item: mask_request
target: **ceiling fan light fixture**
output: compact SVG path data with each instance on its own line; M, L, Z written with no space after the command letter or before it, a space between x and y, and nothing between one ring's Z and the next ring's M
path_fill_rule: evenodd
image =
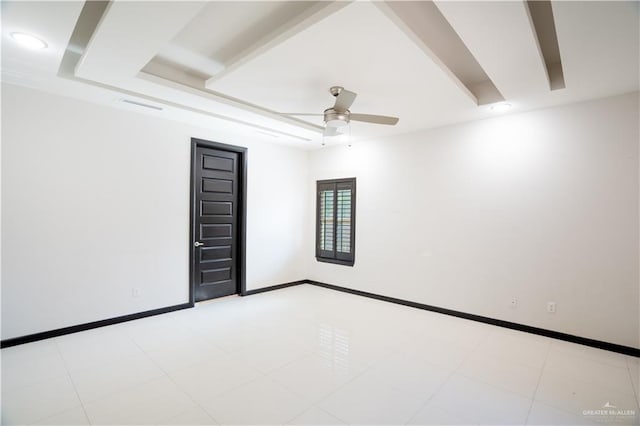
M351 137L351 127L349 122L345 122L339 127L331 127L327 124L323 133L322 138L321 145L324 146L330 143L333 144L350 143Z
M338 128L346 126L349 124L347 121L339 119L333 119L326 121L326 127L331 127Z

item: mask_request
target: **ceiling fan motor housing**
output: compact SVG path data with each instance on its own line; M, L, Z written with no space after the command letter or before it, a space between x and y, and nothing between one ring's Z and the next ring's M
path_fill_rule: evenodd
M335 97L337 97L344 88L341 86L333 86L329 88L329 92Z
M333 108L329 108L324 111L324 119L326 126L331 127L342 127L348 125L350 118L350 114L349 110L343 111L338 111Z

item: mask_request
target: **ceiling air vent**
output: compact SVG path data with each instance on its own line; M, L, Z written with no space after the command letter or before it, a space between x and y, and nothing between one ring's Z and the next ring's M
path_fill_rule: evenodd
M268 136L273 138L277 138L281 137L279 135L267 132L266 131L256 130L255 132L260 134Z
M133 100L127 99L120 99L121 102L137 106L154 110L158 111L162 111L164 109L161 107L149 104L147 104Z

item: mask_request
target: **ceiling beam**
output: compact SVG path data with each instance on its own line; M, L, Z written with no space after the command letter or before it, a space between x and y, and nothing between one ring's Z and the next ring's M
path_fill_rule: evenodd
M526 4L523 0L514 1L472 2L455 2L436 0L435 4L506 100L518 99L528 95L547 93L550 89L546 71Z
M151 63L144 69L147 71L138 73L139 78L193 95L196 95L211 100L258 115L254 120L265 118L296 127L290 132L295 132L296 128L302 128L313 132L320 133L325 129L321 126L309 123L309 122L284 115L266 108L261 107L220 93L203 89L200 83L201 80L193 78L175 78L169 79L162 76L169 72L176 72L171 68L166 70L158 69L164 66L158 63Z
M111 1L107 7L82 56L75 69L76 76L91 80L111 83L133 77L203 8L206 2L145 2Z
M214 89L215 81L231 72L265 52L269 50L306 29L310 26L320 21L348 5L353 1L320 1L284 25L276 29L267 36L262 38L252 45L239 53L225 64L225 68L219 73L206 80L205 85L206 89Z
M381 1L372 3L380 10L424 52L453 82L459 89L475 103L478 104L478 99L452 70L434 51L429 45L429 41L425 34L420 32L419 28L429 28L428 22L420 22L421 25L416 25L416 20L421 18L415 14L415 8L423 8L427 2L397 2Z

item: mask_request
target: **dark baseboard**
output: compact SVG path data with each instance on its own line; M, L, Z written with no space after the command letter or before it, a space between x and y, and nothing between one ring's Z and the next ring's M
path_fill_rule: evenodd
M186 303L175 305L113 318L91 322L33 334L6 339L0 341L0 348L5 348L60 336L101 327L142 318L194 307L194 303ZM244 292L241 296L247 296L294 286L307 283L307 279L298 281L271 286Z
M307 283L318 286L334 290L379 300L434 312L497 326L534 334L601 349L636 357L640 357L640 349L603 341L572 335L564 333L497 319L467 313L410 301L347 288L315 281L307 279Z
M308 280L302 280L277 285L251 290L246 291L240 295L242 296L246 296L272 291L281 289L295 286L308 283Z
M286 288L304 284L309 284L329 289L383 301L461 318L547 337L601 349L636 357L640 357L640 349L603 341L573 335L512 322L453 310L406 300L381 295L320 282L312 280L302 280L246 291L241 296L247 296ZM193 303L176 305L83 324L7 339L0 341L0 348L4 348L69 334L142 318L193 307Z
M162 314L178 310L190 308L194 306L192 303L186 303L175 305L151 310L127 315L108 319L101 320L83 324L66 327L48 331L7 339L0 341L0 348L4 348L46 339L101 327L129 321L151 316Z

